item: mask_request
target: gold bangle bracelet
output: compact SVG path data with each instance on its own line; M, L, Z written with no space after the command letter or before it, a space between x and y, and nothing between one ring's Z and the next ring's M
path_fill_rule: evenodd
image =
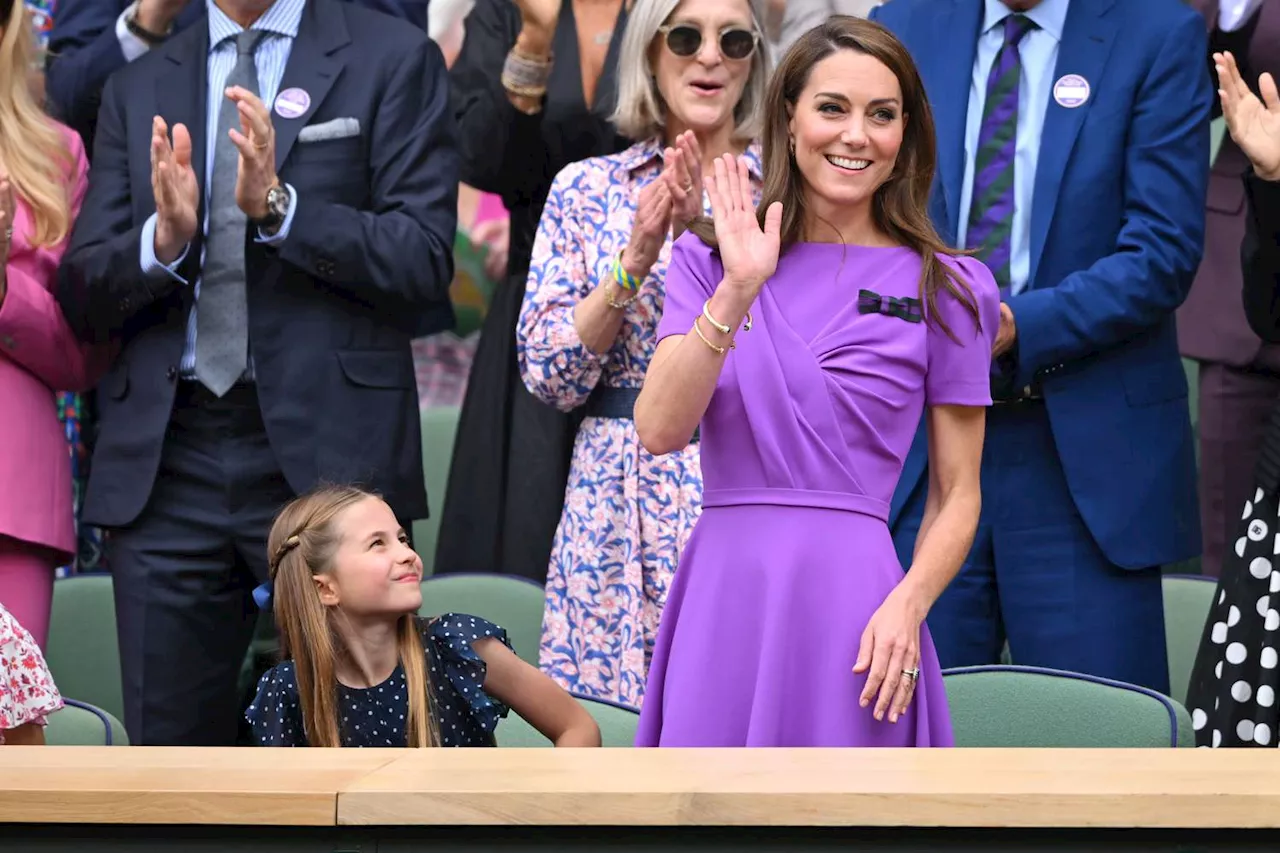
M702 312L702 316L718 331L728 336L732 330L727 324L720 323L711 315L709 305L710 301L709 299L704 302ZM750 311L746 311L745 320L743 327L743 331L750 331L752 327L752 319Z
M735 343L731 340L727 348L716 344L709 340L702 331L698 320L701 318L695 317L692 329L705 345L719 355L724 355L727 350L735 349Z
M615 301L611 291L613 288L624 289L614 281L609 281L604 284L605 290L605 298L609 307L616 310L624 310L630 306L639 295L637 291L623 291L630 294L630 297L621 302Z

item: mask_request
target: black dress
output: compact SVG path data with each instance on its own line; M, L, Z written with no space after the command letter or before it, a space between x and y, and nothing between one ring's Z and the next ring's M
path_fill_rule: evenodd
M577 33L570 2L564 2L553 42L554 63L542 111L528 116L511 105L500 82L504 61L521 28L520 15L512 0L480 0L466 20L466 41L450 73L458 120L463 183L500 195L511 214L509 276L495 293L485 319L463 403L439 532L435 573L478 572L520 575L540 583L545 581L554 534L561 515L574 438L582 415L562 413L533 397L524 386L516 360L515 329L524 294L533 239L552 180L561 169L572 162L623 150L630 142L616 133L608 120L616 99L616 61L626 17L625 5L617 21L591 110L586 107L581 81Z
M508 707L483 692L486 664L472 649L472 644L483 637L495 637L510 647L505 630L477 617L460 614L447 614L429 622L420 619L421 634L426 654L434 710L442 747L494 747L493 732L500 718L507 716ZM340 738L342 747L406 747L408 696L403 668L399 665L385 681L372 687L357 689L338 684ZM266 672L260 681L256 696L244 713L258 746L307 747L293 660L284 662Z
M1222 572L1191 675L1187 699L1198 747L1280 747L1280 400L1266 425L1256 468L1256 486L1253 495L1242 496L1243 510L1236 541L1223 559ZM1250 174L1244 178L1249 210L1242 250L1245 313L1252 329L1267 343L1280 343L1280 182L1265 182Z

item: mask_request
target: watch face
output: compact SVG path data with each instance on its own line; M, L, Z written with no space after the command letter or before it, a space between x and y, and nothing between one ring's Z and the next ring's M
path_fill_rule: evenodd
M273 217L283 218L287 211L289 196L287 191L282 187L272 187L268 192L267 201L268 210Z

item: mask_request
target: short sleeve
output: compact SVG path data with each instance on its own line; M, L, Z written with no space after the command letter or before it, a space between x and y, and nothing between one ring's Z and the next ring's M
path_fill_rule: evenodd
M673 335L689 334L696 317L701 314L704 303L712 296L722 277L722 268L714 250L691 232L687 231L673 244L670 262L666 276L663 313L658 326L657 341Z
M266 672L260 680L255 698L245 711L245 719L250 724L255 742L260 746L283 747L299 747L307 745L300 707L300 701L292 662L285 662Z
M951 331L951 335L937 322L928 323L926 405L991 406L991 352L999 325L999 290L989 270L979 261L966 257L945 259L945 263L957 273L971 292L978 307L979 324L965 305L947 290L940 291L937 296L938 311Z
M470 716L483 731L492 733L500 719L506 716L509 710L506 705L485 693L483 688L487 669L485 661L474 651L473 644L488 637L497 639L510 649L511 645L504 629L481 618L464 614L450 613L441 616L428 624L425 639L443 670L442 674L456 694L467 704Z
M54 683L40 649L28 631L6 610L0 605L0 743L4 742L3 731L31 723L45 726L48 715L63 707L63 700Z

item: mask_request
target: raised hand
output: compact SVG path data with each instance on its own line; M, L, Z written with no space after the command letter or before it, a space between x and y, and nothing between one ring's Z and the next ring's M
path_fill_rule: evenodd
M197 224L198 198L198 185L191 161L191 139L187 128L181 124L174 125L171 145L167 124L157 115L153 120L153 133L151 144L152 187L157 216L154 244L155 257L162 263L168 264L176 260L195 235Z
M275 163L275 136L269 110L257 95L243 87L230 87L225 94L238 111L241 126L239 130L232 128L228 135L239 151L236 191L237 204L250 220L264 219L268 214L267 196L269 191L277 182ZM231 105L225 104L224 109Z
M671 219L672 207L672 197L666 181L660 178L649 184L641 191L630 239L622 255L622 267L631 275L643 279L657 260L665 242Z
M783 208L781 202L773 202L766 212L763 229L759 223L753 198L750 177L745 159L726 154L715 161L710 191L716 236L724 271L724 286L730 287L753 300L763 285L775 272L781 248L781 227Z
M523 28L532 30L538 34L545 37L548 43L556 28L561 8L561 0L513 0L520 12Z
M1213 54L1219 81L1219 94L1227 127L1232 138L1250 159L1257 175L1265 180L1280 180L1280 98L1274 78L1268 73L1262 74L1259 83L1262 99L1253 94L1241 76L1236 61L1230 52Z
M678 238L690 222L702 214L704 191L701 162L702 152L694 132L686 131L678 136L673 147L665 148L663 178L667 183L672 196L673 208L671 226L673 239Z

